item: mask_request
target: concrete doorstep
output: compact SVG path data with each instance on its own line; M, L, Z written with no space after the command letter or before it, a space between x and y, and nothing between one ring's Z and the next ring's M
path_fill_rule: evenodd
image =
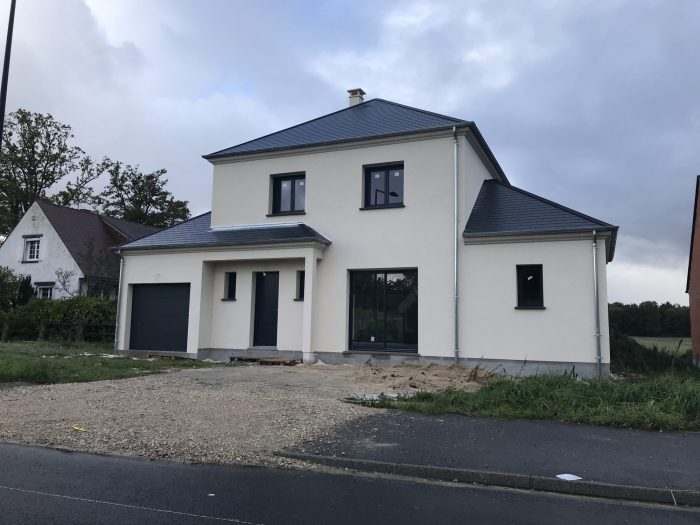
M293 459L305 461L331 467L351 469L363 472L378 473L449 482L470 483L520 489L568 494L574 495L664 504L700 507L700 491L692 490L659 488L613 484L582 480L568 481L550 477L468 469L397 463L312 454L284 450L277 455Z

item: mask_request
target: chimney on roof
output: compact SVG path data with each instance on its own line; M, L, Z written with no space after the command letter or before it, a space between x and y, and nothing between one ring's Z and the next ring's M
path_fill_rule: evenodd
M366 94L363 89L360 88L348 89L349 97L349 106L351 107L364 102L364 95Z

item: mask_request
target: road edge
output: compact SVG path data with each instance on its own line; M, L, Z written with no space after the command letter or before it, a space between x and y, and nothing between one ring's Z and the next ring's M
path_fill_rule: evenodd
M671 505L679 505L700 507L700 491L684 489L674 489L612 484L585 480L567 481L549 477L489 471L386 462L333 456L327 456L291 451L279 451L275 455L332 467L351 469L364 472L389 474L424 479L451 482L469 483L565 494Z

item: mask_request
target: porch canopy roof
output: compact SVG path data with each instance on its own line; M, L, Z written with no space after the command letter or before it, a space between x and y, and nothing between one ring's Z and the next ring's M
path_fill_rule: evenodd
M287 223L271 223L255 225L246 225L224 228L211 228L211 211L177 225L140 239L117 247L115 251L122 252L141 250L170 249L179 248L206 248L309 243L319 243L325 245L330 245L331 241L312 228L301 222Z

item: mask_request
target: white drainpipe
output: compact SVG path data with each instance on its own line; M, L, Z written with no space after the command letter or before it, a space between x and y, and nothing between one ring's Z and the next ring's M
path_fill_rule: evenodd
M600 317L599 291L598 280L598 269L597 254L598 250L597 239L597 232L593 230L592 252L593 256L593 279L595 308L595 328L596 350L596 358L597 374L598 378L602 378L602 363L601 340Z
M117 252L117 254L120 258L120 265L118 286L117 295L117 308L116 313L114 349L115 355L119 348L119 338L120 318L121 300L122 278L123 273L124 259L120 252Z
M454 224L454 359L457 364L459 357L459 305L458 282L458 259L459 237L459 222L458 179L458 140L456 130L456 126L453 126L453 146L454 184L454 215L455 219Z

